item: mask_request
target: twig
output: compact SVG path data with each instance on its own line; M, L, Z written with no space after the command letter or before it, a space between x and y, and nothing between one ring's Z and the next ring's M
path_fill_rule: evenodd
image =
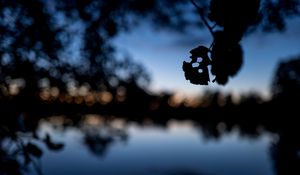
M204 16L203 9L204 8L202 8L196 4L193 0L190 0L192 4L196 7L197 11L199 14L206 27L207 27L212 36L214 36L213 28L210 26Z
M212 51L212 47L214 46L215 42L213 41L210 46L209 49L209 51Z
M214 29L217 25L217 23L216 23L210 28Z

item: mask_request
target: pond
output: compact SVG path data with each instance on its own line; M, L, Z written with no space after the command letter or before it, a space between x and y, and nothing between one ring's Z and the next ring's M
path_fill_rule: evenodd
M32 163L28 165L27 170L22 170L22 174L67 175L67 174L78 175L85 174L94 175L98 174L113 175L232 175L275 175L277 162L274 158L274 144L279 142L279 135L265 130L263 126L256 126L254 134L247 134L240 126L236 125L229 126L223 122L218 122L213 125L204 124L191 120L180 120L170 119L163 122L155 122L147 118L139 121L130 120L122 118L112 117L103 117L99 115L84 115L79 121L75 121L63 116L54 116L39 120L36 130L36 136L31 138L25 138L24 143L33 143L42 151L42 155L35 159L33 155Z

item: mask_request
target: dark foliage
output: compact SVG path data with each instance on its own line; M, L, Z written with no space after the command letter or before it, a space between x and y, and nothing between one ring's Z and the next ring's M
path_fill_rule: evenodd
M274 76L272 84L272 88L273 98L276 99L286 102L294 103L300 96L300 58L296 57L291 59L287 61L281 62L278 66Z
M3 96L19 94L20 98L28 100L33 98L37 92L44 88L51 87L57 87L61 93L68 92L70 86L80 87L81 85L88 86L91 90L104 91L102 90L113 91L121 84L128 81L137 85L138 88L143 88L147 86L150 80L150 76L143 66L133 61L126 56L119 57L112 41L120 32L125 32L131 29L142 19L146 19L158 27L163 28L171 28L177 30L184 30L184 27L178 28L178 26L184 26L188 25L189 21L183 17L184 8L181 7L185 1L180 0L172 1L160 1L152 0L145 2L141 2L137 0L90 1L82 0L71 1L67 0L61 1L28 0L30 1L15 0L13 1L0 1L0 57L1 61L0 68L1 73L0 77L1 91ZM170 8L164 8L170 6L170 4L175 4ZM12 91L12 86L17 87Z
M41 138L35 134L39 119L43 116L63 113L65 115L71 114L73 126L79 127L81 114L91 112L125 117L127 121L134 121L144 126L142 116L154 116L152 123L165 127L171 117L180 120L188 116L195 121L206 138L217 139L225 133L231 131L234 126L238 126L242 134L254 137L259 135L257 128L262 125L269 131L278 134L280 138L272 147L270 151L278 174L299 174L299 129L293 117L297 113L300 88L299 58L279 64L272 86L274 99L269 102L262 102L258 95L252 94L241 98L240 104L234 104L231 95L223 98L221 93L206 93L202 100L202 104L190 108L186 101L172 106L172 94L164 94L160 96L150 95L145 90L151 78L142 66L125 57L119 58L112 41L120 32L125 32L133 28L141 20L147 19L157 27L183 31L190 21L183 16L185 0L151 0L147 1L133 0L114 0L110 1L92 0L59 1L33 0L0 0L0 108L3 115L0 119L0 174L22 174L32 166L37 174L42 174L38 161L43 155L42 145L52 151L60 151L65 147L64 143L56 142L47 134ZM198 12L213 38L211 47L199 46L191 50L191 62L183 62L183 69L187 80L194 84L206 85L211 81L224 85L229 79L237 74L243 64L243 52L240 41L247 33L261 27L265 31L284 30L286 17L299 15L299 1L295 0L245 0L211 0L208 8L198 7ZM109 91L114 97L108 105L97 104L90 106L78 103L83 98L71 97L72 104L58 103L58 99L47 102L32 103L38 92L43 89L57 87L61 93L68 93L70 88L84 86L96 91ZM95 155L102 157L116 141L126 141L128 136L125 131L113 128L108 124L100 128L108 130L104 132L98 128L88 131L84 130L83 144ZM287 117L270 120L266 116L278 114L284 112ZM182 170L182 174L194 174L191 172ZM17 102L10 100L17 94ZM210 26L206 19L211 23L216 23L215 27ZM210 80L209 70L215 78ZM21 110L15 109L21 105L25 107ZM34 106L30 111L28 105ZM20 114L23 110L29 112Z
M32 133L30 132L25 132L25 131L21 133L6 127L5 125L0 125L0 133L1 137L0 138L0 174L11 175L19 175L27 173L42 175L43 173L41 168L40 159L43 154L43 150L39 147L44 142ZM61 150L64 144L61 144L60 148L56 147L55 151ZM50 139L50 137L47 133L47 137L44 139ZM47 145L48 147L48 143L44 143ZM54 150L51 147L50 150Z
M205 13L205 9L199 6L193 1L191 1L197 9L200 16L205 25L208 29L213 37L213 41L209 50L211 56L207 59L211 61L211 74L215 76L215 78L212 82L216 81L218 84L225 85L228 81L229 77L235 76L241 68L243 61L243 52L240 43L242 37L254 28L262 27L266 31L277 30L282 31L285 26L285 18L291 16L299 15L299 2L294 0L283 1L255 0L245 0L247 1L231 0L226 1L220 0L211 0L208 12L208 14ZM191 80L190 82L193 84L207 85L209 81L209 76L208 71L201 72L197 72L194 67L184 62L183 64L183 68L187 80ZM207 18L211 22L215 24L214 28L208 23ZM203 80L208 80L204 84ZM219 29L214 29L216 27Z

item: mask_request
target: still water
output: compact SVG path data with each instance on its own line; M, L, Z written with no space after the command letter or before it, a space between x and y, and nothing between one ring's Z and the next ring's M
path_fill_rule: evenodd
M36 131L40 138L50 135L53 142L60 143L64 145L62 149L48 149L45 144L36 143L44 153L39 160L40 168L41 172L46 175L80 175L84 174L93 175L99 174L112 175L275 175L274 166L270 152L273 143L276 139L276 135L265 131L259 127L257 128L258 134L254 136L242 134L239 127L234 126L228 131L225 123L219 122L213 130L218 131L220 134L216 136L199 124L190 120L169 120L163 124L158 124L146 119L141 122L136 122L118 118L106 119L100 116L94 115L86 115L80 122L75 123L61 116L56 116L41 120ZM34 168L25 174L36 174Z

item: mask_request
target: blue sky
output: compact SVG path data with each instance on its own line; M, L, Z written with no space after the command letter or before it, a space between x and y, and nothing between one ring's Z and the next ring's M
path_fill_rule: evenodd
M267 97L270 93L270 87L273 75L279 62L285 60L292 56L300 55L300 19L289 19L286 32L280 33L263 33L258 31L247 36L241 42L244 52L244 62L240 71L235 77L231 78L225 86L220 86L215 83L211 83L207 86L194 85L185 80L181 66L183 61L188 59L190 55L189 51L199 45L204 45L209 46L212 40L206 29L196 29L187 33L177 33L170 31L153 29L148 23L142 23L130 32L120 34L118 38L116 38L115 42L119 51L124 51L128 53L137 61L143 64L151 74L152 80L150 89L157 92L162 91L172 91L187 95L192 95L200 93L206 90L220 90L226 92L230 92L235 94L248 93L253 91L258 92Z

